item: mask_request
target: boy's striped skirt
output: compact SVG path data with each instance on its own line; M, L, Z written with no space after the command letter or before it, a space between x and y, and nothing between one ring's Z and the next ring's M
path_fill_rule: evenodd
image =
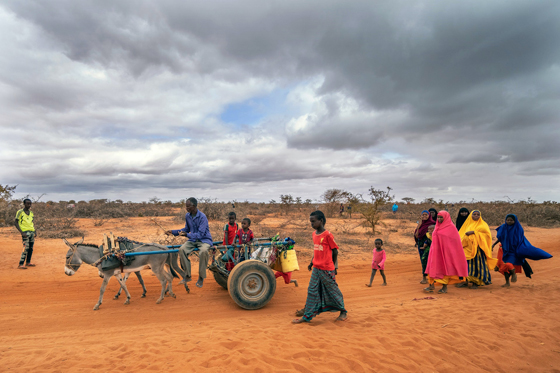
M320 313L325 312L345 311L343 296L337 284L335 277L335 271L328 271L319 269L314 267L312 273L308 289L308 292L304 315L302 319L308 322L314 317Z

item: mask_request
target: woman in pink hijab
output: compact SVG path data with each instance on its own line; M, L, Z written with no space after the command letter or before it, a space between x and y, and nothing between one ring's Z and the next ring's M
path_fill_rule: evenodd
M447 286L451 278L462 276L467 278L468 272L467 262L459 234L447 211L440 211L437 215L437 220L435 229L432 235L432 243L425 272L428 276L430 285L423 290L429 292L433 292L435 288L435 282L441 283L444 286L437 293L447 293Z

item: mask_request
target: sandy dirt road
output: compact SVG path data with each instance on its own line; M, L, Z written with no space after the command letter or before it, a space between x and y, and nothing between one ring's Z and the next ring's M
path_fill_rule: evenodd
M523 276L509 289L500 288L504 281L499 274L493 277L494 284L477 290L451 288L447 295L424 294L420 283L419 259L413 254L388 255L386 270L389 286L380 287L381 279L376 277L372 288L364 287L370 273L370 255L346 255L340 264L338 280L349 314L348 322L334 322L336 314L321 314L310 324L292 325L293 312L304 305L310 273L305 270L293 274L300 281L300 288L286 285L279 279L275 297L264 309L248 312L237 307L226 292L209 277L202 290L193 286L189 295L175 282L176 299L166 298L160 305L154 304L160 290L159 281L148 271L143 272L149 294L140 299L141 289L133 275L128 282L132 297L130 306L123 305L124 299L111 300L118 287L114 278L109 285L104 302L99 311L93 311L101 282L94 268L83 265L75 276L67 277L63 269L66 249L60 240L38 239L34 256L37 267L24 271L15 269L21 250L21 243L11 227L0 230L2 261L0 268L0 371L69 372L111 371L278 372L363 372L370 371L393 372L513 372L560 372L560 289L558 264L560 229L526 229L527 236L533 244L555 255L553 259L531 263L535 273L532 280ZM413 300L431 295L436 299Z

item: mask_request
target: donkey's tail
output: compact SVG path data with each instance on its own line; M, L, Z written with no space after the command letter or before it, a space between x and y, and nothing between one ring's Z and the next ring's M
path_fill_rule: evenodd
M171 274L176 278L179 278L179 274L181 278L184 278L185 273L177 264L178 254L176 253L170 253L167 259L167 263L170 269Z

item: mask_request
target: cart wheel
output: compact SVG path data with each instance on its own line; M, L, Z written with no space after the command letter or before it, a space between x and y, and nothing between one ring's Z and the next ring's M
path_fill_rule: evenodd
M246 260L236 265L230 273L228 279L228 290L231 297L237 305L244 309L253 310L262 308L271 300L275 292L276 286L276 280L273 272L269 266L258 260Z
M216 282L225 289L227 290L228 288L228 278L217 272L212 271L213 275Z

